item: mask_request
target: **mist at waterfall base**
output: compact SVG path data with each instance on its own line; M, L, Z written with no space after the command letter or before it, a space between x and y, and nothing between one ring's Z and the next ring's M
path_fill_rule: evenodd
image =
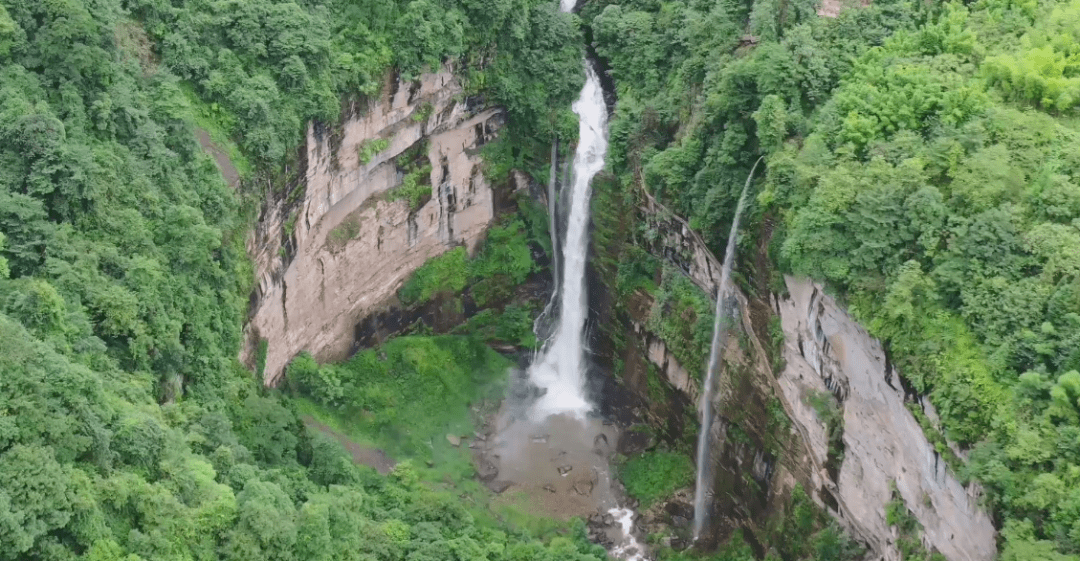
M756 169L763 158L759 158L751 170L737 204L730 232L728 237L721 269L721 278L717 290L712 343L711 341L710 355L700 398L701 426L698 437L693 526L693 541L699 539L707 521L709 502L709 486L711 479L711 465L708 448L712 423L712 396L721 354L726 345L731 326L729 321L734 307L726 296L730 289L732 268L734 261L735 247L739 224L752 178Z

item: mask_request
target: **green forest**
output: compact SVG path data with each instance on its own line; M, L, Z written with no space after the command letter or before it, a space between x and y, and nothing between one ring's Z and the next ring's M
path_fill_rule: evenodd
M410 559L599 560L604 550L586 541L583 526L536 525L528 516L505 517L462 499L452 486L426 483L424 469L403 461L386 478L358 465L334 439L307 430L299 419L305 404L267 390L237 359L253 269L243 247L267 178L277 177L294 156L306 120L337 121L342 98L376 94L391 67L408 76L453 60L472 91L507 109L510 135L523 146L566 124L565 114L583 79L578 24L545 1L432 2L136 0L2 0L0 12L0 560L223 560ZM481 365L505 369L505 360L469 336L403 343L410 358L393 366L403 380L449 364L459 373ZM199 128L226 149L242 174L240 189L234 192L195 140ZM372 387L365 396L383 405L395 395ZM450 378L463 401L480 389ZM494 268L514 254L490 256L484 263ZM424 387L430 401L443 397L439 388Z
M286 180L308 121L339 122L343 100L379 95L388 71L409 78L450 63L470 94L507 111L505 137L486 153L494 170L518 167L545 179L550 142L575 138L577 123L569 108L584 80L582 56L593 51L615 85L608 168L621 201L649 192L682 217L716 250L723 248L738 195L755 160L765 157L740 240L740 279L753 277L758 243L765 236L773 290L783 291L782 272L821 280L886 347L908 385L933 403L941 421L923 426L960 480L980 482L999 533L1002 561L1080 560L1080 0L870 0L843 6L836 17L820 16L818 0L588 0L575 16L544 0L0 0L0 561L13 560L566 560L604 560L605 549L588 541L584 522L556 523L521 510L490 510L466 453L440 439L447 426L471 431L468 404L497 402L510 361L485 343L534 348L533 309L515 305L480 312L451 335L400 337L340 364L320 365L304 353L291 363L283 390L268 389L238 358L254 273L245 246L261 201ZM398 294L408 305L467 288L480 306L499 300L540 269L529 248L551 251L545 219L523 202L519 214L496 225L478 256L455 249L421 267ZM767 545L769 559L829 561L858 558L858 548L797 489ZM626 464L627 488L650 502L691 481L685 457L663 451ZM355 462L337 440L305 426L304 415L403 459L386 477ZM659 297L707 315L708 305L685 280L664 268ZM696 328L674 352L697 372L703 369L710 334ZM241 177L234 189L198 142L202 133L229 155ZM620 270L620 288L652 284L653 261L644 257ZM761 557L737 534L711 558L738 561ZM650 328L679 337L678 317L650 317ZM357 427L342 420L356 411L374 412Z

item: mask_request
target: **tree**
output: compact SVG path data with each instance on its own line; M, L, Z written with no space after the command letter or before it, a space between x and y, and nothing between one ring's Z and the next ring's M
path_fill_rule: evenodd
M16 445L0 454L0 514L0 559L18 559L33 548L36 542L47 534L63 527L71 520L73 505L76 499L69 469L59 464L54 457L50 449L39 446Z

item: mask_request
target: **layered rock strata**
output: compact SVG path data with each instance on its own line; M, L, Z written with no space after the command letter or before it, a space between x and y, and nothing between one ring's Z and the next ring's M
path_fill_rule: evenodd
M253 298L244 361L253 362L257 340L266 341L264 382L272 386L279 381L288 362L300 351L309 351L320 361L343 359L351 351L356 323L377 309L387 306L408 276L427 260L461 244L473 252L494 217L496 198L481 170L480 147L494 137L503 122L500 110L479 108L466 97L461 84L448 67L408 83L391 77L379 98L350 104L340 128L331 131L317 123L309 123L303 157L304 197L299 204L282 201L267 206L248 248L254 259L258 284ZM431 171L416 184L430 184L431 196L415 209L409 198L395 195L409 170L424 169L425 159Z

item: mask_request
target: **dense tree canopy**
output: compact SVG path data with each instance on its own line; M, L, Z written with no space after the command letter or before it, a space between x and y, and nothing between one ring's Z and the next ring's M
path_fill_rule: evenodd
M377 94L391 65L410 76L449 60L470 73L470 90L508 108L511 132L523 138L548 136L582 79L579 36L573 19L536 0L486 2L219 1L215 0L0 0L0 560L289 559L597 559L581 528L543 541L470 510L442 487L423 482L406 461L388 479L355 465L337 442L307 431L290 402L266 391L237 362L244 308L253 279L242 242L250 226L242 201L196 141L196 122L237 157L271 171L296 148L306 119L337 120L342 96Z

